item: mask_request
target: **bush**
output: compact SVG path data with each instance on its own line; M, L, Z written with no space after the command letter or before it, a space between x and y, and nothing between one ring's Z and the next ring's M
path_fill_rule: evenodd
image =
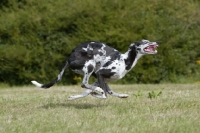
M166 1L162 0L127 0L121 1L111 0L97 1L89 0L82 1L80 0L75 1L69 0L59 0L55 1L49 0L44 1L38 0L31 1L27 0L3 0L0 4L0 54L0 82L16 85L29 84L31 80L37 80L43 82L47 82L55 78L64 63L67 59L72 49L81 43L91 40L101 41L123 52L127 50L130 43L144 38L153 41L163 41L158 49L159 53L156 55L143 57L132 71L125 76L127 77L116 83L150 83L171 82L175 83L180 82L179 77L187 78L191 76L199 75L199 67L196 61L200 59L199 47L200 21L200 2L196 1L183 1L179 0L175 2L171 0ZM76 84L80 80L74 80L75 74L69 70L66 70L62 83L67 84Z

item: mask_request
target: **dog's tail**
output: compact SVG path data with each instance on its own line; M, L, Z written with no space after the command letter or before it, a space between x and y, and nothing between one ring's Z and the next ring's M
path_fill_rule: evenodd
M55 78L52 82L45 84L41 84L36 81L31 81L34 85L40 88L45 88L45 89L49 88L55 84L59 81L60 81L64 72L66 68L66 67L70 66L68 64L68 60L65 65L62 69L58 75L56 79Z

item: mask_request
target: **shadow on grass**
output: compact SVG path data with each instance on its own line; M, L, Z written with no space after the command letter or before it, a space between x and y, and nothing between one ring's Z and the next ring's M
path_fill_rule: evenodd
M38 107L40 108L49 109L56 108L60 108L61 107L65 108L69 108L84 109L88 109L102 107L107 105L103 104L98 104L84 103L48 103L48 104Z

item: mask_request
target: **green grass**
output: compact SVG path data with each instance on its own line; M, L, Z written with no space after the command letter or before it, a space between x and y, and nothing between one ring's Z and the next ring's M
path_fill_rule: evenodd
M78 86L58 86L47 90L43 90L33 87L16 87L0 89L0 132L3 133L37 133L107 133L154 133L200 133L200 84L182 85L178 84L174 85L170 84L161 85L111 85L110 87L117 92L125 93L129 94L129 98L124 99L108 96L107 100L98 99L91 96L73 101L67 101L67 97L71 95L80 93L85 90ZM163 92L149 99L149 94L155 92Z

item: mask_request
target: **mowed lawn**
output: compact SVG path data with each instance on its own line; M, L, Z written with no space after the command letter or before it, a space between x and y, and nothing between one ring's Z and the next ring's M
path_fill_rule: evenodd
M151 133L200 133L200 84L187 84L183 85L179 84L159 84L157 85L109 85L113 90L120 93L126 93L130 96L126 99L122 99L115 97L108 96L108 99L98 99L90 96L72 101L67 100L68 96L81 93L84 89L79 86L55 86L49 89L45 90L34 87L23 87L1 88L0 91L0 132L3 133L76 133ZM153 94L152 98L148 97Z

